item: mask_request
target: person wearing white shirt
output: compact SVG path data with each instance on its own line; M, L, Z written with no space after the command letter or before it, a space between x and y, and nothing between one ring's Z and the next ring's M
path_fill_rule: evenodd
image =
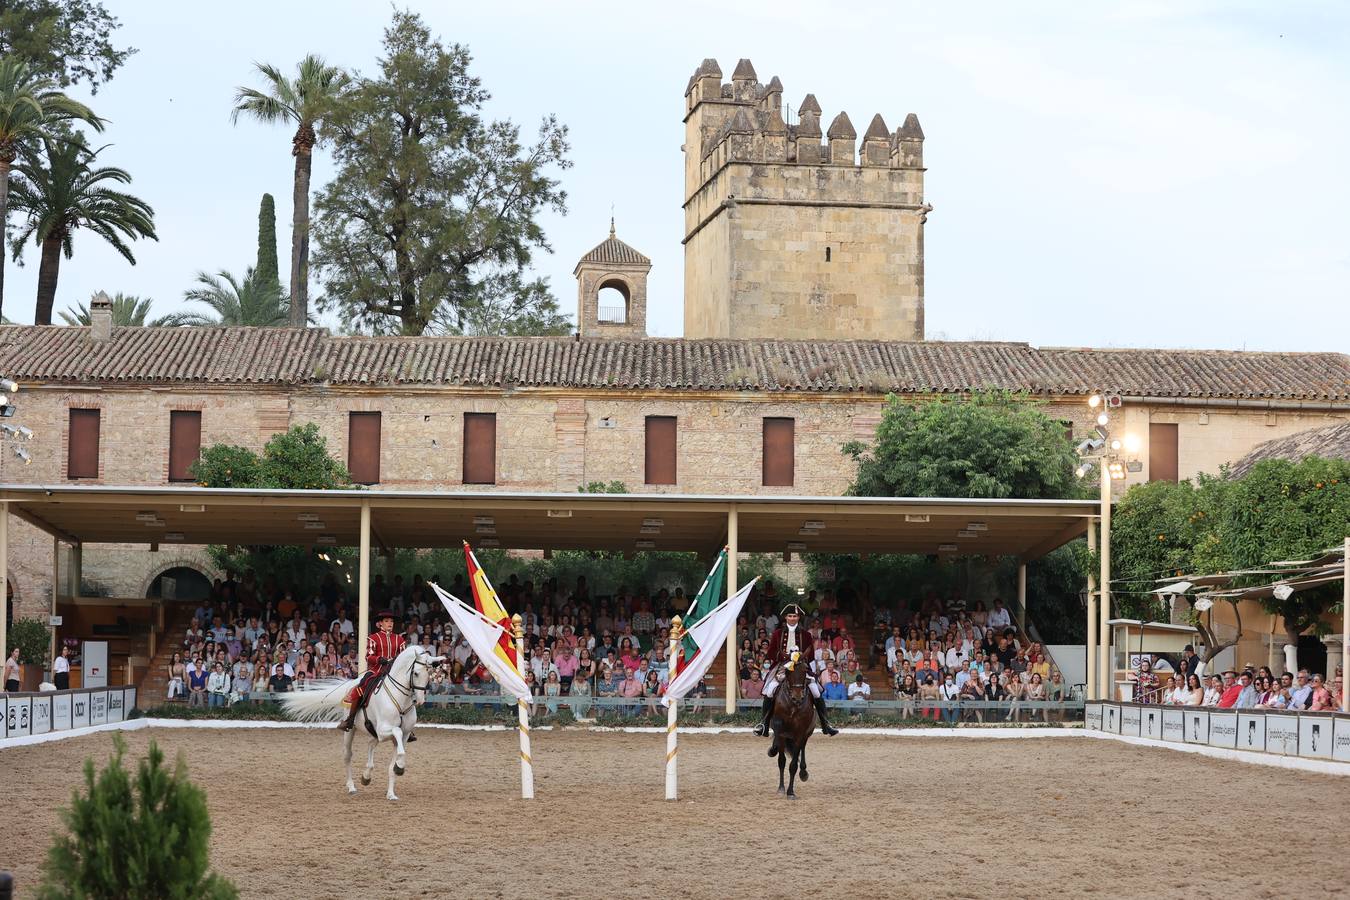
M939 695L942 700L954 703L959 700L960 690L952 674L948 674L939 689ZM957 721L959 710L953 706L942 710L943 719L952 724Z
M863 676L860 674L855 677L855 682L848 687L848 699L851 701L858 700L865 701L870 700L871 690L870 686L863 680Z
M1011 626L1011 622L1010 613L1004 605L1001 599L996 599L995 604L995 608L989 612L988 619L988 627L1000 630Z
M287 639L294 644L298 645L305 640L306 630L303 621L293 621L287 625L286 634Z
M330 625L330 631L333 624L338 626L342 635L349 636L353 634L355 629L353 624L349 617L343 611Z
M898 668L898 655L903 654L903 650L897 644L893 644L886 650L887 668L892 674L896 672Z
M228 706L228 695L230 687L230 678L221 664L216 663L211 674L207 680L207 689L210 707Z
M945 667L953 670L959 667L964 658L964 656L959 647L954 646L947 649L944 659Z
M52 670L53 674L53 683L58 690L69 690L69 679L70 667L68 646L62 646L60 654L53 662Z

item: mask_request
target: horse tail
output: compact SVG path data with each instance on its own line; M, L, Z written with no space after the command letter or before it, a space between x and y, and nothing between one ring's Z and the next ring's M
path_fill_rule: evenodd
M343 704L349 692L358 683L358 679L328 679L312 683L304 689L285 693L279 701L284 711L293 719L304 722L335 721L343 709Z

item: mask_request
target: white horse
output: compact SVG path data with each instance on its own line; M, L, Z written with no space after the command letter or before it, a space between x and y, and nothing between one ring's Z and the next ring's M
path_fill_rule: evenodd
M393 741L397 750L390 764L387 800L397 801L393 782L406 771L405 751L407 738L412 732L417 720L416 705L424 701L431 670L446 658L431 655L419 645L409 645L393 661L379 686L355 719L353 728L344 735L346 787L349 794L357 793L352 774L353 740L358 730L370 735L366 765L361 777L363 786L371 783L376 746L383 741ZM336 721L343 711L343 701L358 679L338 681L327 681L306 689L285 694L280 701L284 709L293 717L301 721Z

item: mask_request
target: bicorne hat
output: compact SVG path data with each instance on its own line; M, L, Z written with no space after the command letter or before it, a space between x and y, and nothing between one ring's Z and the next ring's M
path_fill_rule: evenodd
M781 615L784 617L789 614L797 614L799 617L804 616L804 612L800 606L795 603L789 603L782 608Z

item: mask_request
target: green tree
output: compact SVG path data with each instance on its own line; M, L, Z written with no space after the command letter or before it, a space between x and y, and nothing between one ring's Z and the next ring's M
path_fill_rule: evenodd
M1023 397L1003 392L977 393L968 400L939 400L916 404L893 396L889 397L871 447L856 441L844 445L843 451L859 465L848 494L858 496L887 496L1038 499L1078 497L1084 491L1073 472L1077 459L1063 424L1044 413L1038 404Z
M0 249L8 239L8 199L11 169L23 146L51 133L54 124L75 119L85 122L96 130L101 130L104 123L87 108L59 91L57 80L36 71L19 55L0 56ZM5 10L0 0L0 40L4 39L4 24L7 17L17 15L13 9ZM0 309L3 303L4 257L0 251Z
M341 69L327 65L321 57L310 54L300 61L295 79L287 78L277 67L259 63L255 68L265 81L265 91L244 87L237 88L231 121L236 123L242 115L265 123L294 125L296 130L292 138L292 153L295 159L293 194L293 222L290 294L291 300L290 325L303 329L308 322L308 268L310 223L309 196L313 149L318 139L317 130L347 85L348 77Z
M397 11L385 34L378 76L360 79L343 97L324 127L332 137L336 176L316 197L315 262L325 285L324 307L337 309L344 321L380 334L561 332L564 322L545 280L525 277L535 249L550 249L537 218L543 209L565 212L565 195L553 173L569 166L567 129L551 116L544 118L533 143L523 147L518 126L508 121L484 121L480 111L489 94L469 71L470 52L461 45L444 46L414 13Z
M125 170L114 167L94 167L101 150L91 150L81 141L43 139L44 154L28 156L14 169L23 176L13 187L13 207L28 214L26 225L14 242L15 253L31 236L41 247L41 260L38 277L35 324L50 325L58 282L61 256L73 256L73 235L82 228L104 239L133 266L136 261L127 242L143 237L157 240L153 220L153 209L142 200L109 185L129 184L131 177Z
M20 649L20 656L23 663L33 665L45 665L50 647L50 629L42 620L21 618L13 620L7 631L7 645L5 649L6 659L16 646Z
M260 204L258 232L257 270L258 278L275 283L280 291L279 268L277 250L275 200L270 193L264 193Z
M189 470L190 477L200 486L218 488L255 488L260 486L261 461L257 453L242 447L218 443L204 448Z
M308 423L273 436L264 447L257 486L265 488L306 489L349 489L354 487L346 466L330 454L326 440L320 433L316 424Z
M199 286L185 291L184 298L188 302L202 304L210 309L212 314L180 312L164 317L162 324L176 326L208 327L233 326L252 326L263 327L286 325L289 317L289 305L275 279L269 280L260 277L255 269L249 268L242 280L223 269L213 276L201 271L196 275Z
M112 323L116 326L148 326L155 327L164 323L167 319L161 318L146 321L153 303L152 298L142 298L117 292L112 299ZM80 303L65 311L61 311L58 315L68 326L88 326L92 323L90 313L86 304Z
M70 807L61 813L68 833L56 835L43 866L44 879L35 895L43 900L149 897L186 900L235 898L238 892L231 882L209 871L211 823L204 792L189 780L184 759L181 754L172 773L164 765L164 752L151 740L147 759L140 761L134 781L122 765L126 744L120 735L114 737L115 753L107 766L96 776L92 758L86 760L84 768L85 793L74 793Z
M64 86L87 84L92 95L137 51L133 48L117 49L112 44L112 33L121 26L97 0L0 0L0 56L27 63L32 69Z

